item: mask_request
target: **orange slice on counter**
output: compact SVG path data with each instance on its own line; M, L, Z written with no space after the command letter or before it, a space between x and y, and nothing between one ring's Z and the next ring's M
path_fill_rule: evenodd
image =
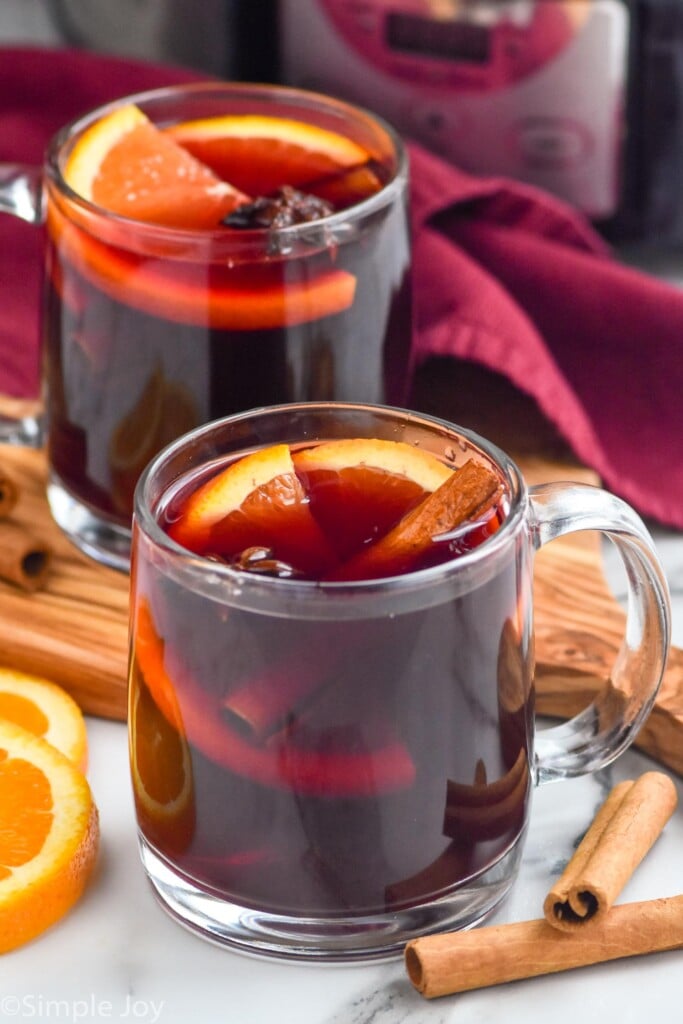
M6 668L0 668L0 720L6 720L20 726L48 742L60 751L82 771L86 769L88 754L86 725L80 708L70 695L59 686L45 679Z
M35 938L66 914L82 894L96 861L99 837L98 814L86 779L70 760L50 744L27 730L9 721L0 721L0 952L9 951Z
M256 451L235 461L192 493L183 508L180 516L169 528L170 535L177 542L200 554L211 553L218 554L227 560L249 548L262 548L271 551L270 560L280 561L301 572L317 574L332 566L336 560L333 550L311 513L308 497L295 471L289 446L281 444Z
M166 134L219 177L253 196L268 196L284 185L300 188L317 184L321 180L337 178L339 172L366 166L370 158L368 151L352 140L334 131L294 119L249 114L221 116L186 122L165 129ZM381 183L370 170L363 180L366 196L381 187Z
M331 441L293 453L293 464L310 499L311 512L342 559L382 536L406 513L445 481L454 472L432 454L407 443L378 439L357 438Z
M171 136L161 131L133 104L116 109L95 123L77 140L67 160L64 171L65 182L80 196L115 214L172 228L195 229L217 228L225 216L249 197L219 177L175 142Z

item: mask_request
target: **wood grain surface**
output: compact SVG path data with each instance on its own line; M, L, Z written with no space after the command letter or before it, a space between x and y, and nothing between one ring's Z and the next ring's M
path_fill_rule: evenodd
M100 566L80 553L64 536L52 520L45 495L46 465L43 453L35 450L0 445L0 465L18 482L21 494L12 516L49 544L53 550L51 569L43 590L27 594L9 584L0 582L0 663L31 673L45 676L64 686L88 713L123 720L126 710L128 580L125 575Z
M46 466L42 452L0 445L0 466L15 478L22 492L12 516L51 544L55 554L45 588L30 595L0 581L0 664L48 677L64 686L89 714L124 720L126 711L128 577L100 566L78 552L52 522L45 496ZM554 541L537 555L535 578L535 604L537 707L541 713L564 718L576 713L607 681L623 629L624 615L606 583L602 569L599 542L594 534L582 534ZM641 749L683 775L683 651L673 649L658 700L636 743ZM525 453L517 457L529 483L565 478L597 482L591 471Z

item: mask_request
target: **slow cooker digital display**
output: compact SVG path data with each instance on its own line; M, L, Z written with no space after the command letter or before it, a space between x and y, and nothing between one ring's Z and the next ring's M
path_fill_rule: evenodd
M454 21L437 20L406 13L393 12L388 14L385 21L385 38L387 46L394 51L419 55L435 58L476 63L486 63L490 58L490 33L488 29L478 25Z

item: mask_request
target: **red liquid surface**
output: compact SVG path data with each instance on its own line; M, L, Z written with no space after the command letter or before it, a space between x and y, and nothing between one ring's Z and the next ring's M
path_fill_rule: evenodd
M138 246L134 228L114 236L82 222L51 196L48 217L45 336L52 468L69 492L100 515L126 526L130 523L134 485L147 462L168 441L200 423L252 407L292 401L333 400L403 403L407 386L411 326L405 210L398 204L377 214L351 242L304 246L295 253L275 253L259 248L232 260L199 239L188 258L176 250ZM391 168L368 154L368 167L360 173L329 169L321 180L298 182L343 210L377 190L390 176ZM274 182L272 168L259 167L259 151L249 152L248 140L241 140L233 167L224 152L216 169L227 181L237 176L243 188L251 166L254 184ZM282 162L280 184L287 184L288 165Z
M221 606L149 570L141 547L137 564L134 645L130 695L134 790L140 828L148 843L196 885L240 904L291 914L340 915L388 911L441 896L495 864L524 828L528 795L528 748L532 695L518 560L513 551L496 576L464 595L396 615L374 615L336 621L264 615ZM389 517L378 487L368 485L362 526L352 538L347 513L358 499L359 482L351 489L341 473L325 510L325 527L345 554L369 533L375 535L423 496L408 486ZM181 490L162 522L175 518L188 490ZM493 513L485 533L496 529L502 511ZM481 527L470 541L483 542Z

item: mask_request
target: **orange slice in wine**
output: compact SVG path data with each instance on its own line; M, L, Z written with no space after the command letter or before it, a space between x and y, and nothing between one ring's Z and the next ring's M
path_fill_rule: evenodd
M407 443L386 440L361 438L336 440L294 453L293 460L297 474L309 496L312 513L333 545L339 557L344 560L364 546L384 535L401 517L442 484L453 471L433 455Z
M244 272L240 275L225 262L213 264L184 261L163 257L151 260L119 246L109 245L89 231L80 228L51 203L47 215L48 233L75 270L97 288L117 301L163 319L198 326L225 330L248 331L275 329L306 323L343 312L353 304L356 287L356 277L343 269L329 268L310 276L305 261L254 266L250 281ZM53 282L61 290L60 277L53 272ZM207 268L212 281L207 282Z
M266 258L240 267L224 256L208 263L212 251L209 245L203 259L186 258L163 249L138 252L134 233L113 218L97 220L52 194L47 217L48 231L63 255L82 276L115 300L164 319L206 327L242 331L273 329L306 323L347 310L354 302L356 279L351 273L333 266L331 259L313 273L306 260L282 261ZM170 132L159 130L134 104L117 109L97 122L78 140L66 162L65 180L76 193L112 213L150 224L179 229L219 230L225 215L260 191L263 183L255 179L249 195L221 178L177 142ZM326 145L325 166L355 159L360 148L336 133L310 128ZM256 156L263 148L262 141L243 138L244 146L256 145ZM306 138L309 126L302 125L299 136ZM234 231L225 227L223 241ZM275 161L280 172L286 176L285 168ZM258 161L248 164L255 170Z
M281 444L256 451L237 460L197 489L186 503L179 518L170 526L169 533L175 541L200 554L215 554L228 561L249 549L261 549L269 553L262 562L279 562L305 574L323 574L336 560L328 541L311 513L308 496L295 471L289 446Z
M366 167L370 158L368 151L349 138L334 131L294 119L249 114L220 116L182 123L166 129L167 135L220 177L254 196L269 196L284 184L305 189L327 179L334 181L342 171ZM362 179L367 195L382 185L371 172Z
M183 748L190 753L189 771L193 747L222 768L264 786L320 796L360 797L404 789L415 781L415 765L402 739L388 734L369 748L317 750L298 743L284 730L276 743L270 738L263 744L254 736L247 738L234 725L234 718L226 716L222 697L200 681L182 665L182 652L173 658L173 676L167 662L167 644L155 624L147 597L142 597L134 620L130 710L133 774L138 814L152 833L180 845L191 835L189 810L184 812L178 794L183 791L185 775ZM174 830L173 815L165 811L175 805L179 819Z
M136 810L147 835L156 842L177 851L186 850L194 833L196 818L191 756L174 691L169 684L153 693L134 665L131 673L129 711L130 759ZM167 678L163 670L163 646L159 652L150 645L147 621L151 621L148 606L144 602L136 621L138 628L137 641L144 646L146 658L151 650L157 672L149 674L154 682L161 679L164 684Z
M205 229L218 227L225 216L248 197L215 174L151 122L137 106L127 105L116 109L92 125L77 141L67 160L64 172L65 181L80 196L115 214L146 222L173 228Z

